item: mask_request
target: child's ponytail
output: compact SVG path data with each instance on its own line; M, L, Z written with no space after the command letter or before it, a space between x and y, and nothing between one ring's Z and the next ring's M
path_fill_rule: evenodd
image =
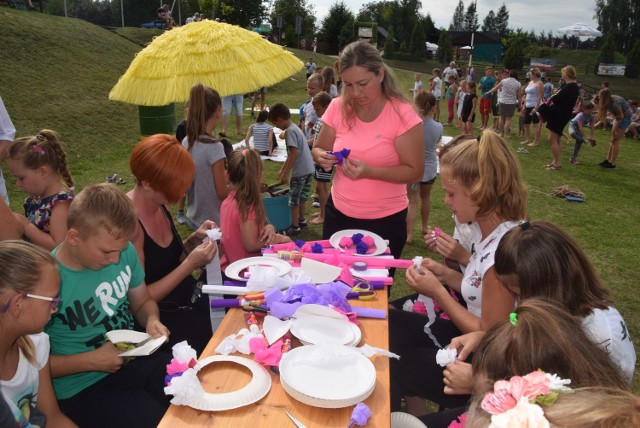
M13 160L21 160L26 168L34 170L43 166L48 166L60 176L64 181L68 188L72 189L75 185L67 164L66 155L56 132L47 129L43 129L36 135L17 139L10 148L9 153L9 158Z
M188 148L191 148L200 135L205 134L207 121L216 113L221 106L221 98L218 92L214 89L198 83L191 88L189 100L189 108L187 116L187 126Z
M260 188L260 184L262 173L262 162L258 152L250 148L240 148L233 151L229 157L228 166L228 174L230 182L235 186L235 198L240 216L241 221L246 221L251 211L255 212L257 222L261 227L265 222L265 215Z

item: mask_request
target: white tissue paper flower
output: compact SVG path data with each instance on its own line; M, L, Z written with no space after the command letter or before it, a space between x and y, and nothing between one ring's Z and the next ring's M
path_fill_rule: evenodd
M192 347L188 345L186 340L175 344L172 348L172 352L174 359L180 362L184 362L189 363L192 359L197 360L197 353Z
M556 374L545 373L550 382L549 387L549 391L559 391L566 392L571 391L571 388L565 387L571 383L571 379L562 379Z
M402 309L405 311L412 312L413 310L414 301L410 300L412 299L407 299L403 304Z
M454 348L451 349L445 348L437 351L436 357L436 361L442 368L449 364L455 362L457 354L457 350Z
M421 256L415 256L412 260L417 270L420 270L423 261L423 257Z
M171 385L164 387L165 394L175 396L171 401L172 404L181 405L189 405L199 398L203 396L204 390L201 385L200 381L197 376L197 371L192 368L184 372L181 376L177 376L171 379Z
M221 239L222 235L222 233L219 228L213 228L215 229L210 229L206 230L207 237L211 240L217 241Z

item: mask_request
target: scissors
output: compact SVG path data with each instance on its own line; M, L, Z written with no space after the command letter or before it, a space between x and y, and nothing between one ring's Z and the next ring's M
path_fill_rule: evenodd
M287 415L295 425L299 428L306 428L306 426L296 418L286 411L285 413L287 414Z
M367 300L375 298L375 292L371 284L367 281L360 278L353 277L356 281L349 294L356 293L358 294L353 294L353 297L359 300Z

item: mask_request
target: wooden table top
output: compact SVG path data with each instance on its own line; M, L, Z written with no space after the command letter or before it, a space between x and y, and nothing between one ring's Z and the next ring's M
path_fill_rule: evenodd
M271 374L272 386L268 394L256 403L233 410L216 412L207 412L196 410L186 406L171 405L158 427L171 428L187 426L192 427L262 427L275 428L296 426L285 413L286 410L308 427L329 427L344 428L348 425L354 406L338 409L316 408L297 401L288 395L281 386L279 376ZM215 363L209 365L198 373L205 391L212 393L232 392L245 386L251 378L249 370L234 363ZM366 427L390 427L389 358L375 355L371 360L376 369L377 378L375 391L365 401L373 414ZM214 350L226 336L237 333L241 328L246 326L242 309L237 308L229 311L202 354L201 358L216 354ZM388 349L388 320L361 318L360 323L362 334L361 344L365 343L379 348ZM387 310L388 302L386 290L379 290L374 299L366 301L351 301L351 305ZM239 353L233 355L252 358Z

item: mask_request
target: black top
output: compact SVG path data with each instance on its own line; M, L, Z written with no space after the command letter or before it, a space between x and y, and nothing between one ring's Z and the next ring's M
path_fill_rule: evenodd
M577 83L574 82L563 85L562 87L551 99L553 106L548 119L547 128L557 134L562 134L565 127L572 117L572 112L579 95L580 89Z

